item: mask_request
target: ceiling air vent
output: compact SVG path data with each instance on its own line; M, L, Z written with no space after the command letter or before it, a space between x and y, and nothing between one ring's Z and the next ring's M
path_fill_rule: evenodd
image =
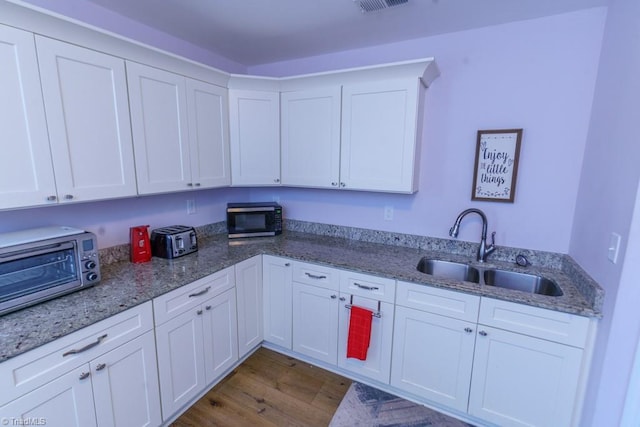
M367 12L375 11L407 3L409 0L356 0L359 4L362 11Z

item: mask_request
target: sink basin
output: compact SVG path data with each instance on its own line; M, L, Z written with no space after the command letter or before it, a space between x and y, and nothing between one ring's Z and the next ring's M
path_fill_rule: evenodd
M423 273L454 280L456 280L479 283L480 275L477 269L468 265L461 263L439 260L426 258L422 258L417 265L417 270Z
M560 296L564 294L556 283L546 278L536 275L509 271L488 269L483 272L484 285L493 286L526 292L550 296Z

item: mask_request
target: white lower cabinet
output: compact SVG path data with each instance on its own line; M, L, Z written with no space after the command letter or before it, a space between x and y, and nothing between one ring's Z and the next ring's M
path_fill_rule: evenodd
M581 377L588 375L584 352L592 322L588 318L486 298L482 298L469 402L469 414L502 426L572 426L579 425L580 404L582 395L580 384Z
M237 308L238 335L239 357L242 358L263 342L263 290L262 255L258 255L235 265Z
M161 417L155 346L152 328L151 303L146 303L102 321L3 363L0 371L3 386L0 395L0 419L16 425L23 425L27 422L58 426L156 426L161 424Z
M2 420L8 420L11 425L22 425L23 420L42 420L42 425L67 426L74 427L97 426L96 414L93 405L93 401L91 380L86 376L87 366L83 365L61 376L39 388L19 398L0 408L0 415Z
M156 326L156 339L163 417L165 422L204 391L205 387L217 379L238 360L238 351L234 268L230 267L154 299Z
M474 351L476 322L480 297L409 283L399 282L394 333L391 385L433 402L466 412Z
M338 291L294 282L293 287L293 350L300 353L333 365L337 364L338 332Z
M264 327L264 340L268 342L290 350L292 347L292 270L291 266L292 262L288 259L267 255L263 255L263 287L264 317L263 321Z
M391 385L444 407L467 413L479 420L502 426L578 426L583 391L581 385L588 372L584 354L595 325L588 318L534 307L414 284L399 282L394 333Z

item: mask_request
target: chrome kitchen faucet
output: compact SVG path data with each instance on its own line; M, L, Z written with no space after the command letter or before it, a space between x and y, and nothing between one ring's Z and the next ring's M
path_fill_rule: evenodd
M449 235L455 238L457 238L461 221L468 213L476 213L482 217L482 232L480 244L478 249L477 260L479 262L485 262L487 256L491 254L495 249L495 231L491 234L492 242L488 247L486 243L487 231L487 219L485 214L480 209L471 208L463 211L459 214L453 226L449 231Z

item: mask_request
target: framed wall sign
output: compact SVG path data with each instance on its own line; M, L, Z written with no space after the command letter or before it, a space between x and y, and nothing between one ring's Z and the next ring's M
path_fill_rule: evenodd
M513 203L514 199L522 133L523 129L506 129L504 130L479 130L477 134L477 142L475 158L474 175L472 193L472 200L506 202Z

